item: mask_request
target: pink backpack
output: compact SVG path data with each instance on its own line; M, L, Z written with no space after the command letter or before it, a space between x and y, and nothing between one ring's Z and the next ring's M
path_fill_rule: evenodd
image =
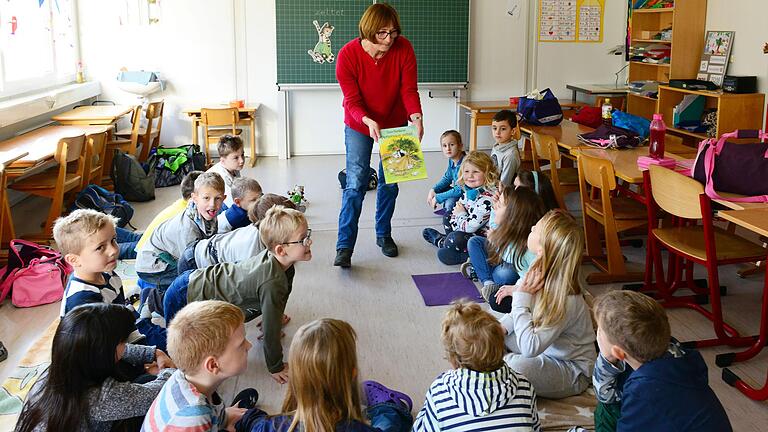
M10 242L8 261L8 265L0 269L2 276L0 284L0 304L4 300L10 291L12 303L17 307L31 307L55 302L62 299L68 275L72 272L71 266L65 262L61 253L48 247L24 240L15 239Z

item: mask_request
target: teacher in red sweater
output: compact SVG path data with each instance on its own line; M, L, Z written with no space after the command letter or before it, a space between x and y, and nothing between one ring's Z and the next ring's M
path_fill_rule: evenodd
M363 15L359 23L360 37L349 42L340 50L337 58L336 75L343 94L347 181L343 194L338 227L337 252L334 265L346 268L351 267L351 259L358 232L358 223L367 187L373 143L379 140L381 129L404 126L410 121L416 126L420 140L423 134L423 119L417 85L417 66L413 47L407 39L402 36L399 17L395 9L387 4L378 3L370 6ZM391 236L391 222L398 193L398 184L385 184L383 168L380 160L375 222L376 241L385 256L394 257L398 255L398 248Z

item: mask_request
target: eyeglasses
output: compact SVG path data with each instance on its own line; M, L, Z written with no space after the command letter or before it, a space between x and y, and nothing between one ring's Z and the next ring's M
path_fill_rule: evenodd
M296 244L300 244L304 246L310 246L311 242L311 236L312 230L308 228L307 233L307 234L303 239L296 241L281 243L284 245Z
M389 36L393 39L399 36L399 30L394 30L390 31L382 31L376 32L376 36L378 40L384 40Z

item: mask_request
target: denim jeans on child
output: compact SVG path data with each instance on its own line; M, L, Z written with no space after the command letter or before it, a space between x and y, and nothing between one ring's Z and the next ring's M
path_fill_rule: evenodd
M405 407L394 404L395 403L384 402L367 408L366 415L370 421L372 427L382 432L406 432L410 431L413 424L413 418L411 414Z
M194 242L185 249L177 263L177 270L179 275L189 270L194 270L198 268L195 259L195 248L199 241L199 240Z
M163 300L163 308L166 325L169 325L172 319L178 311L182 309L187 303L187 296L190 274L195 270L188 270L177 277L165 292Z
M345 126L346 168L346 186L343 193L338 225L338 236L336 249L354 249L358 232L358 223L369 180L369 169L373 144L373 139ZM377 237L386 237L391 236L391 220L394 212L396 199L399 191L397 184L386 184L381 161L379 161L378 173L379 177L376 202L375 230Z
M468 254L477 276L480 282L492 281L499 286L515 284L519 278L519 275L512 264L508 263L502 263L497 265L493 265L488 262L488 254L487 250L488 242L487 238L480 236L476 236L469 239L467 246Z
M137 255L135 249L138 242L142 235L142 234L122 228L116 226L116 238L119 248L119 259L135 259Z
M445 210L446 214L451 214L453 209L458 201L458 198L447 198L442 204L443 209Z

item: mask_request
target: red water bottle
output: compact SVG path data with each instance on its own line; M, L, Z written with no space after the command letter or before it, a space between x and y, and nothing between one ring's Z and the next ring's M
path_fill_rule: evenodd
M652 158L656 159L660 159L664 158L665 146L665 140L666 126L660 113L653 114L653 119L650 125L650 144L649 153Z

